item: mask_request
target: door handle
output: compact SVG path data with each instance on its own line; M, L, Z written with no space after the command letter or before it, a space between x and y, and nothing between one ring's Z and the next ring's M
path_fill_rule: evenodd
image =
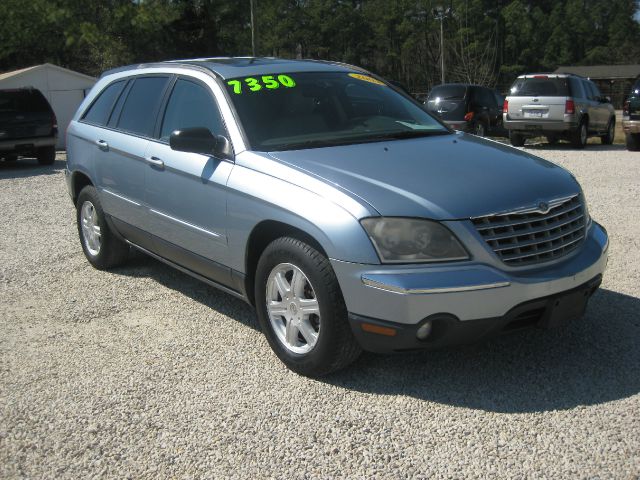
M151 165L159 168L162 169L164 168L164 162L160 159L158 157L152 156L150 157L146 157L146 161Z
M97 145L100 150L104 151L108 151L109 147L108 143L106 141L102 140L96 140L95 144Z

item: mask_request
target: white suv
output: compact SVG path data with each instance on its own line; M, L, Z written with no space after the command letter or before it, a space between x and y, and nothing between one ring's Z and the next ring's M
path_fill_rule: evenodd
M589 136L599 136L604 144L613 144L615 128L615 111L608 98L601 95L596 85L591 81L578 76L567 74L529 74L518 76L503 104L503 125L509 132L511 144L515 146L523 146L526 138L545 136L550 143L555 143L560 139L567 139L575 148L584 148Z

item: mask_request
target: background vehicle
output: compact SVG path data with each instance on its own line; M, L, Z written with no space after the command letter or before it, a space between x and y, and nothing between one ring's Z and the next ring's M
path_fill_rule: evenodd
M483 86L455 83L457 84L445 84L434 87L430 92L426 102L427 110L431 113L440 117L452 128L480 136L493 135L498 136L507 135L502 125L502 103L500 95L493 90Z
M640 79L635 82L635 83L628 98L625 102L623 108L623 113L622 128L625 133L627 149L631 151L640 151Z
M615 128L615 111L608 98L601 95L597 87L593 82L578 76L567 74L528 74L519 76L512 86L503 106L504 126L508 130L512 146L523 146L526 138L545 136L550 143L554 143L561 139L569 140L575 148L584 148L589 136L599 136L604 144L613 144Z
M47 165L52 164L55 159L55 146L58 132L55 114L43 94L38 89L27 88L23 89L0 90L0 157L7 161L14 161L20 156L35 156L40 164Z

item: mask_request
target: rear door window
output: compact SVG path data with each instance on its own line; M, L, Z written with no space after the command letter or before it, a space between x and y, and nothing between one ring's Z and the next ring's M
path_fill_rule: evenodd
M121 93L126 83L127 82L123 80L112 83L103 90L84 115L83 120L90 123L102 126L106 125L112 110L114 104Z
M541 76L526 78L518 78L511 88L510 95L515 96L558 96L562 97L569 96L568 78L564 78Z
M478 88L475 92L475 98L479 106L491 108L496 108L496 101L494 96L492 92L485 88Z
M596 86L590 81L586 81L585 80L584 85L586 88L587 92L587 96L590 100L597 101L600 95L598 90Z
M167 105L165 112L160 135L161 140L167 141L171 133L175 130L193 127L206 127L214 134L224 134L223 122L217 105L210 91L200 84L184 79L178 79L174 87Z
M163 76L154 76L152 77L142 77L136 79L128 94L123 107L117 124L117 128L136 134L144 136L151 136L160 104L162 96L167 85L169 77Z

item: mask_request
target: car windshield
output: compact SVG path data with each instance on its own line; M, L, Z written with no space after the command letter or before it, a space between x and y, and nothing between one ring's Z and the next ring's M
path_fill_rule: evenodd
M551 78L543 75L529 78L518 78L514 83L510 91L510 96L559 96L563 97L571 95L569 94L568 78Z
M449 130L442 125L413 101L404 96L385 83L369 75L343 72L306 72L270 75L260 75L224 80L252 149L259 151L272 151L310 148L433 135L450 134Z

